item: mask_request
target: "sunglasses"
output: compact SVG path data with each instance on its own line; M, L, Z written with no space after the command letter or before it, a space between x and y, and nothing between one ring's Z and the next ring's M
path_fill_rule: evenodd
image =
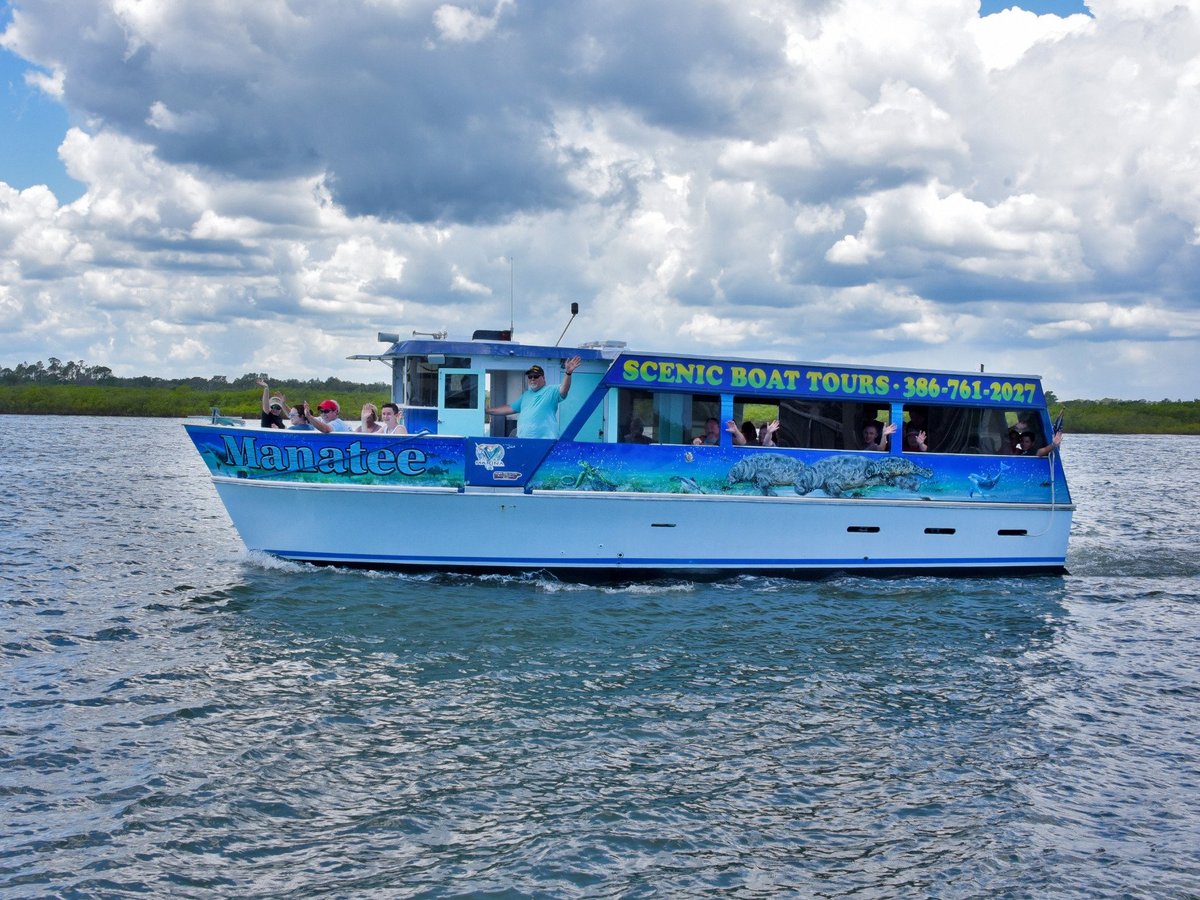
M281 405L276 404L272 404L271 406L270 404L270 409L276 411L281 411L282 409Z

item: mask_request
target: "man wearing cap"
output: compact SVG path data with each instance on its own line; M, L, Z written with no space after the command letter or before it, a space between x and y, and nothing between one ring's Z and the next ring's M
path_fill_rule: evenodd
M307 403L304 404L304 414L305 420L319 431L324 433L339 432L348 432L352 431L349 425L339 417L340 409L339 405L333 399L325 399L318 406L318 414L313 414Z
M544 369L539 365L533 365L525 373L529 388L510 405L491 407L484 410L490 415L503 415L518 414L518 438L543 438L554 439L558 437L557 411L561 401L569 395L572 374L581 363L581 358L575 355L564 363L564 374L560 384L556 390L547 390Z

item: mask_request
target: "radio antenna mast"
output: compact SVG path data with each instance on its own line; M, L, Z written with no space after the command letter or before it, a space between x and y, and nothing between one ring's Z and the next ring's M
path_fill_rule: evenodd
M556 347L560 344L562 339L570 325L578 314L579 310L579 304L576 302L572 302L570 308L571 312L571 316L563 330L558 340L555 345Z
M514 280L514 259L510 254L508 260L510 264L510 337L515 333L515 321Z

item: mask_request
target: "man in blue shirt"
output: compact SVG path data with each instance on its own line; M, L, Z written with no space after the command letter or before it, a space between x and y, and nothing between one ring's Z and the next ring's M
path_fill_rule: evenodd
M510 405L492 407L485 410L489 415L509 415L515 413L519 415L517 436L523 438L543 438L554 439L558 437L557 411L560 404L569 394L572 374L581 363L581 358L575 355L564 363L564 375L557 389L547 389L545 374L540 364L530 367L525 374L529 388Z

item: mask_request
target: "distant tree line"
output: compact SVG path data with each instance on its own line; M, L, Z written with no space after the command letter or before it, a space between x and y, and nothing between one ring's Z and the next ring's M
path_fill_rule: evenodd
M88 366L82 361L63 362L52 357L46 362L22 363L12 368L0 367L0 414L105 415L178 417L206 413L215 405L225 414L257 419L260 411L261 389L256 383L263 373L247 373L233 380L221 375L175 379L141 376L130 378L115 377L107 366ZM1200 435L1200 400L1059 400L1051 391L1045 392L1052 417L1065 408L1065 430L1075 433ZM330 378L323 380L271 380L272 391L283 392L291 403L307 401L314 405L329 396L338 401L347 418L356 418L363 402L383 403L390 398L391 385L381 382L365 384Z
M82 361L63 362L52 357L46 362L22 363L14 367L0 367L0 414L102 415L179 417L206 413L216 405L224 414L256 418L261 410L261 388L256 382L264 373L247 373L233 380L223 375L171 379L146 376L127 378L115 376L107 366L89 366ZM390 399L391 385L382 382L366 384L330 378L323 380L270 380L272 392L283 392L290 403L307 401L314 406L325 398L333 398L342 406L347 418L356 418L363 402L371 401L377 405Z
M1065 409L1064 424L1066 432L1113 434L1163 434L1200 435L1200 400L1183 401L1166 399L1159 401L1103 399L1099 400L1072 400L1060 401L1050 392L1046 393L1052 417L1056 416L1061 409Z
M21 363L14 368L0 367L0 385L91 385L150 388L169 388L188 387L196 390L222 391L252 389L261 393L261 389L257 384L258 379L267 377L265 373L251 372L232 380L224 375L214 375L208 378L195 377L172 379L144 376L127 378L114 376L111 369L105 366L89 366L83 361L69 361L64 363L52 356L47 362ZM279 386L305 392L358 390L365 388L379 388L390 391L390 385L381 382L368 384L330 378L323 380L288 380L278 381Z

